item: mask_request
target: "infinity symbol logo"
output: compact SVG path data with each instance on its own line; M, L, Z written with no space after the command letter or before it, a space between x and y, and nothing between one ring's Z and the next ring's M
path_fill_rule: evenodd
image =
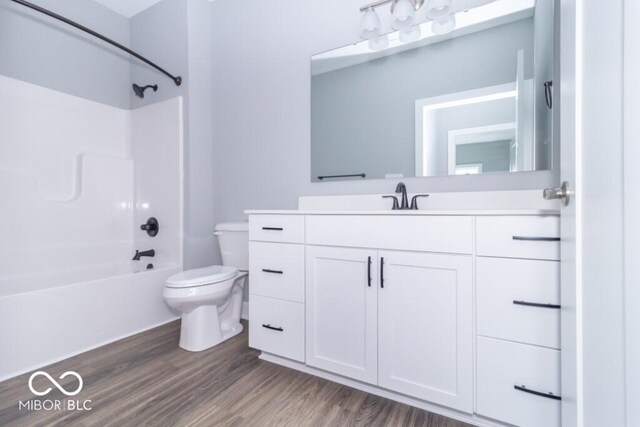
M79 383L78 387L74 392L70 392L65 389L53 378L47 373L43 371L37 371L30 376L28 384L29 388L33 394L38 396L42 396L46 395L52 391L51 386L42 392L35 390L33 386L33 381L35 377L39 376L43 376L47 378L57 389L67 396L74 396L78 394L82 390L83 386L83 381L81 376L77 373L73 371L68 371L62 374L58 379L61 380L68 376L73 376L77 379Z

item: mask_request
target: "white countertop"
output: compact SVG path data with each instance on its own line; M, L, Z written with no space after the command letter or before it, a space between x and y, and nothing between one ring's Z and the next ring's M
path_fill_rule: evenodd
M368 210L245 210L245 214L252 215L266 215L270 214L277 215L393 215L426 216L516 216L537 215L556 216L560 215L560 210L554 210L529 209L521 210L476 210L470 209L468 210Z

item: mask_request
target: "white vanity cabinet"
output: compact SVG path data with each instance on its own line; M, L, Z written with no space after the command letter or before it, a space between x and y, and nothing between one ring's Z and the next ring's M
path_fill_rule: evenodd
M378 350L377 340L378 306L377 280L375 272L376 254L375 250L332 247L308 246L306 254L306 361L308 365L371 384L377 384L378 370L377 356Z
M250 214L250 345L263 351L262 358L436 412L485 425L558 425L560 412L559 271L559 217L552 215L482 214L376 213L293 213L289 215L262 213Z
M261 215L251 217L249 225L249 267L250 285L249 346L302 363L305 359L304 338L305 332L304 279L304 215Z
M522 427L561 426L560 357L560 235L559 218L554 216L525 216L503 217L496 216L476 218L476 268L477 392L476 413Z
M306 301L306 363L310 366L467 412L472 413L472 258L468 256L314 246L308 246L306 253L307 260Z
M389 251L379 251L378 256L380 283L378 291L378 384L387 389L469 413L473 412L472 400L473 380L473 343L472 320L473 304L472 257L467 255L436 254Z

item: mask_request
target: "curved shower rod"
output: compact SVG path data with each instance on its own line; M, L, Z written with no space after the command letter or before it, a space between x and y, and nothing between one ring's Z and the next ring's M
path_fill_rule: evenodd
M178 76L174 76L167 71L141 55L117 42L114 41L101 34L94 31L78 23L53 12L24 0L10 0L16 3L31 9L63 22L106 42L122 50L159 71L173 80L177 87L182 84L182 77Z

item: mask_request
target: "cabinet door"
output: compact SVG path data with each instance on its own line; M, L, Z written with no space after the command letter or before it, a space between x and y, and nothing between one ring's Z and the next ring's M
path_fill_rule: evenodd
M308 246L306 253L306 364L365 382L376 384L377 380L377 252L371 250Z
M472 342L472 259L468 256L383 251L379 253L380 274L379 303L379 385L391 390L470 413L472 412L472 371L473 363Z

